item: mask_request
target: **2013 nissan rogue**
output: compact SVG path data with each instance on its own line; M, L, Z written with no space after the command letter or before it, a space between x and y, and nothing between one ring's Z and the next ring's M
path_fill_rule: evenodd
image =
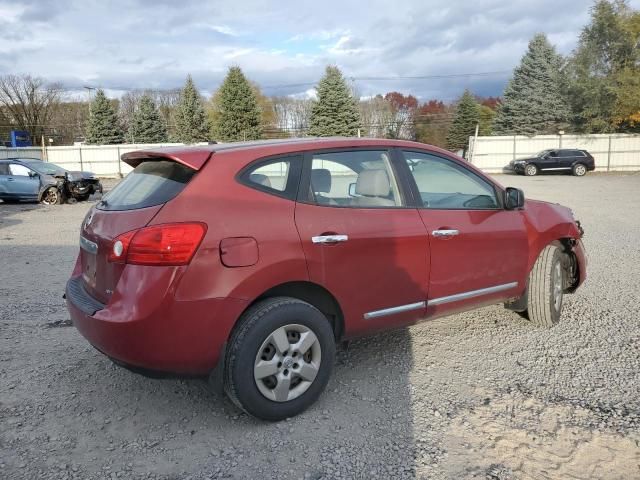
M251 415L276 421L298 414L314 402L325 388L332 369L336 342L500 302L529 319L534 325L550 327L560 320L563 294L574 292L586 277L586 264L581 227L567 207L525 199L522 190L503 187L464 160L438 148L406 141L370 139L333 138L256 142L173 148L127 153L121 158L135 169L87 213L80 230L80 251L65 293L72 321L89 342L117 363L142 372L218 376L232 401Z

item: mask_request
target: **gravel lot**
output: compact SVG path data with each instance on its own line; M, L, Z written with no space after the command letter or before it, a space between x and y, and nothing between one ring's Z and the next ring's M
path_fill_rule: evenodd
M586 229L585 243L589 256L589 279L577 294L566 297L562 323L548 331L535 329L514 313L495 306L356 341L340 351L332 380L318 403L300 417L276 424L263 423L241 413L225 398L209 390L202 380L150 380L117 367L87 344L74 328L69 328L62 293L77 251L78 229L89 203L51 207L32 205L0 205L0 479L61 478L152 478L156 479L209 478L438 478L542 479L549 478L640 479L640 174L628 174L526 177L497 176L503 184L523 187L528 197L559 202L571 207Z

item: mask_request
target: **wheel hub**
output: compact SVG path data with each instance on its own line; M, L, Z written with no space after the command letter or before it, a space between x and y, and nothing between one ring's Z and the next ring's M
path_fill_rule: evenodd
M278 402L284 402L292 400L306 392L313 382L319 370L321 362L321 349L319 340L313 331L304 325L291 324L280 327L267 336L258 350L254 364L254 378L257 388L263 396L270 400Z
M294 362L293 363L293 359L290 357L288 357L284 359L282 363L283 364L283 368L287 369L292 367Z

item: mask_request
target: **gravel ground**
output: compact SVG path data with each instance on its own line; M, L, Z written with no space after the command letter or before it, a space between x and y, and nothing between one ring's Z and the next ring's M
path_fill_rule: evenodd
M58 478L62 479L137 478L169 479L240 478L431 478L543 479L548 478L640 478L640 245L640 174L590 174L581 179L568 176L523 177L497 176L503 184L523 187L528 197L559 202L571 207L586 229L585 243L589 256L589 279L577 294L566 297L562 323L550 330L539 330L499 305L356 341L339 352L333 378L319 402L299 417L272 425L250 418L198 380L150 380L117 367L95 350L71 327L61 296L77 251L78 228L89 203L51 207L0 204L0 479Z

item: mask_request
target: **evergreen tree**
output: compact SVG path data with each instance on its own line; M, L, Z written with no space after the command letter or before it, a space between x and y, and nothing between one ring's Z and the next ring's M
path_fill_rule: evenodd
M175 115L176 128L175 137L178 142L189 143L193 143L208 140L210 127L202 102L201 98L196 88L190 75L188 75L185 85L180 94L180 98Z
M474 135L476 126L480 120L480 109L474 97L469 90L466 90L459 101L455 113L452 124L446 139L448 148L452 150L458 150L462 149L465 155L468 147L469 137Z
M360 125L360 119L357 104L339 69L334 66L328 66L324 76L316 87L318 100L313 104L310 120L309 136L355 136Z
M633 105L635 96L637 102L637 79L640 74L640 14L629 7L626 1L620 0L609 1L599 0L594 5L591 12L591 21L582 31L577 48L570 62L570 84L569 88L572 110L577 131L592 133L606 133L614 131L629 131L633 125L632 116L637 104Z
M520 135L554 134L566 125L568 118L567 113L568 109L563 91L563 78L561 73L562 57L555 52L555 48L550 44L544 34L538 34L530 41L527 52L523 57L519 66L515 68L514 73L505 90L503 99L498 108L494 126L494 134L503 135Z
M90 106L90 114L86 132L86 143L95 145L116 144L123 143L123 132L119 124L118 118L112 105L102 89L98 89Z
M129 131L129 135L133 143L160 143L168 141L167 128L155 104L150 96L146 94L141 97L136 111L133 116Z
M212 129L216 140L229 141L255 140L260 138L262 133L261 122L261 113L254 90L240 68L236 66L230 68L226 77L218 91L214 94L215 102L215 116L216 122Z
M489 107L485 105L479 105L479 135L484 136L490 136L493 131L494 120L495 122L496 111Z

